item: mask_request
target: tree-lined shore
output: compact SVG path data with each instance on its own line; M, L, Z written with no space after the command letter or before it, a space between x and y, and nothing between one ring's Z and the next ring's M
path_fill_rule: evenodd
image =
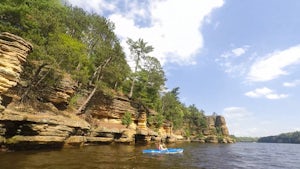
M103 93L106 97L125 96L142 107L147 110L147 126L153 129L157 129L168 123L176 130L187 138L192 137L198 139L203 139L205 135L212 133L217 136L219 140L223 139L222 132L229 133L226 126L226 130L220 127L209 129L205 111L193 105L186 105L179 100L180 88L167 89L165 85L166 77L162 66L152 53L155 49L155 44L148 44L144 39L126 39L131 53L129 57L135 62L133 70L129 65L119 39L114 32L115 26L110 20L95 13L89 13L78 7L74 7L67 3L59 0L3 0L0 5L0 32L9 32L27 40L33 45L33 52L27 57L27 61L23 66L23 71L21 75L21 82L12 90L16 96L12 100L17 104L32 106L40 110L42 106L38 103L44 104L50 102L60 111L68 110L78 116L83 115L94 106L91 101L95 100L96 94ZM63 91L62 84L71 91ZM52 97L53 90L57 91L56 96ZM137 112L129 112L134 117ZM149 112L156 112L155 115L149 115ZM215 120L209 124L216 124ZM225 121L219 126L225 125Z

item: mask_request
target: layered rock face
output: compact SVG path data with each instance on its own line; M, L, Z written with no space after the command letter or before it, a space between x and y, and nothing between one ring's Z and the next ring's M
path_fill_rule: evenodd
M17 85L20 80L20 74L22 71L22 63L26 62L26 58L32 49L32 45L23 39L15 35L5 32L0 34L0 113L0 146L3 147L3 146L14 149L48 147L60 147L69 144L80 144L84 143L86 139L85 136L89 134L90 126L87 122L72 114L64 112L59 112L52 104L42 103L47 109L40 111L33 109L29 106L27 106L11 103L5 106L1 105L2 98L4 95L8 99L7 91L11 88ZM73 81L67 76L63 76L59 86L46 95L49 101L55 104L66 103L74 91L73 88Z
M6 100L10 97L7 91L11 88L17 85L20 79L20 74L22 70L22 64L32 49L32 45L20 37L7 33L2 33L0 36L0 152L1 148L22 149L61 147L68 145L99 144L122 143L130 144L133 143L149 143L153 141L160 141L162 138L168 142L174 142L179 140L183 140L183 133L174 133L171 122L166 123L156 132L150 129L147 125L147 116L157 114L124 96L106 96L102 93L98 93L93 96L88 105L84 115L78 116L64 109L66 109L71 97L75 92L76 84L68 74L58 74L61 78L55 87L48 86L47 90L43 88L39 96L44 102L34 101L30 102L38 105L38 109L32 105L24 105L11 101L1 105L2 97ZM203 142L214 143L231 143L228 131L224 117L220 116L207 116L207 122L208 126L200 131L203 136ZM130 112L133 123L129 126L122 125L122 119L126 112ZM49 69L46 65L42 70L44 75ZM83 100L87 98L82 97Z
M0 95L5 94L6 91L10 88L14 86L16 86L20 79L20 74L22 70L22 62L26 62L26 58L29 53L30 53L32 49L32 45L31 44L20 37L17 36L6 32L4 32L0 34ZM2 100L1 96L0 97L0 110L4 111L4 106L1 105Z
M222 116L216 116L216 121L215 126L220 128L221 130L222 135L225 136L229 136L229 132L228 129L226 125L225 118Z
M222 116L208 116L206 117L207 123L207 128L202 131L204 138L203 138L205 142L210 143L232 143L235 141L229 137L229 134L228 129L226 125L225 118Z
M47 92L45 93L44 98L54 104L58 109L62 110L66 109L70 100L70 99L74 94L77 87L76 83L71 77L69 74L64 73L62 74L61 75L61 79L56 87L51 89L47 94Z
M131 102L127 97L121 96L117 96L113 98L110 98L106 96L101 93L97 93L96 95L91 101L93 105L90 110L88 110L92 115L94 118L101 119L101 120L106 122L121 123L121 119L123 115L127 112L130 112L134 117L138 109L133 106Z
M69 144L83 144L86 136L89 132L90 126L87 122L74 115L65 113L58 115L51 112L30 112L30 109L21 107L17 107L16 105L11 105L3 111L0 115L0 145L5 145L5 147L12 149L25 149L46 148L57 147L59 148Z
M90 136L95 138L88 138L94 140L99 140L100 144L102 139L104 143L106 142L129 143L127 144L136 143L146 143L158 137L158 133L153 131L146 126L147 120L147 115L145 110L141 109L138 104L133 102L124 96L116 96L112 98L107 97L100 93L98 93L92 100L93 106L87 110L87 113L92 115L93 119L93 124L92 133L94 133ZM131 113L133 123L127 128L122 124L121 120L127 111L128 112ZM97 143L96 141L93 143Z

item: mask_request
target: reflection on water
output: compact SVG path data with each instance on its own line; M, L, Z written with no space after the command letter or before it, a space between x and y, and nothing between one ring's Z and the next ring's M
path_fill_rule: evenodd
M154 146L109 145L93 146L89 146L81 148L74 148L52 151L28 151L20 152L0 153L0 168L7 169L87 169L126 168L144 169L153 168L157 169L162 168L204 168L227 169L235 168L239 169L250 168L274 169L291 168L299 168L300 164L300 145L292 144L261 144L248 143L226 144L208 144L186 143L171 145L168 147L179 147L184 148L184 154L162 154L156 155L146 154L142 154L142 149L148 149L156 147Z

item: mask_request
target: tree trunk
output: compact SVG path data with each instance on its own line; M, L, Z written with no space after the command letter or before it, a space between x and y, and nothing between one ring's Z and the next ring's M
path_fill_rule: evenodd
M47 63L43 63L43 64L39 66L39 67L35 73L35 74L32 80L31 81L29 86L22 95L21 98L20 102L23 102L25 100L25 96L26 98L28 94L31 90L31 89L35 87L45 79L45 77L49 74L50 70L49 68L48 72L45 75L38 80L38 77L41 71L44 67L48 65Z
M92 83L94 79L97 81L101 79L102 78L102 74L101 76L103 70L112 59L112 57L110 57L104 62L105 63L97 67L96 71L95 71L91 80L90 83ZM97 89L97 86L95 86L91 93L90 93L88 97L85 101L79 108L76 112L77 115L84 114L84 111L83 111L88 103L95 93Z
M114 89L115 90L117 90L118 84L118 82L115 82Z
M85 101L79 108L76 112L76 115L84 114L83 110L84 110L86 106L89 102L91 98L92 98L96 91L97 87L95 86L91 93L90 93L88 97Z
M131 90L130 88L129 98L132 98L134 86L135 82L135 77L132 81Z
M132 98L134 88L136 76L135 74L132 81L130 92L129 94L129 98ZM136 73L139 65L140 55L138 55L137 58L136 62L135 71L134 73Z

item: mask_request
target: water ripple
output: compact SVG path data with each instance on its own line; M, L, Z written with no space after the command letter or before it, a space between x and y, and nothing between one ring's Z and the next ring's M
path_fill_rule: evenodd
M183 154L161 154L157 155L143 154L141 150L145 149L154 148L154 146L137 146L115 145L92 146L81 148L65 149L58 151L33 151L6 153L0 153L0 161L1 169L61 169L104 169L108 168L133 169L158 169L162 168L183 169L250 169L295 169L300 168L300 145L294 144L272 144L258 143L214 144L182 143L183 144L169 145L171 147L179 147L184 148Z

